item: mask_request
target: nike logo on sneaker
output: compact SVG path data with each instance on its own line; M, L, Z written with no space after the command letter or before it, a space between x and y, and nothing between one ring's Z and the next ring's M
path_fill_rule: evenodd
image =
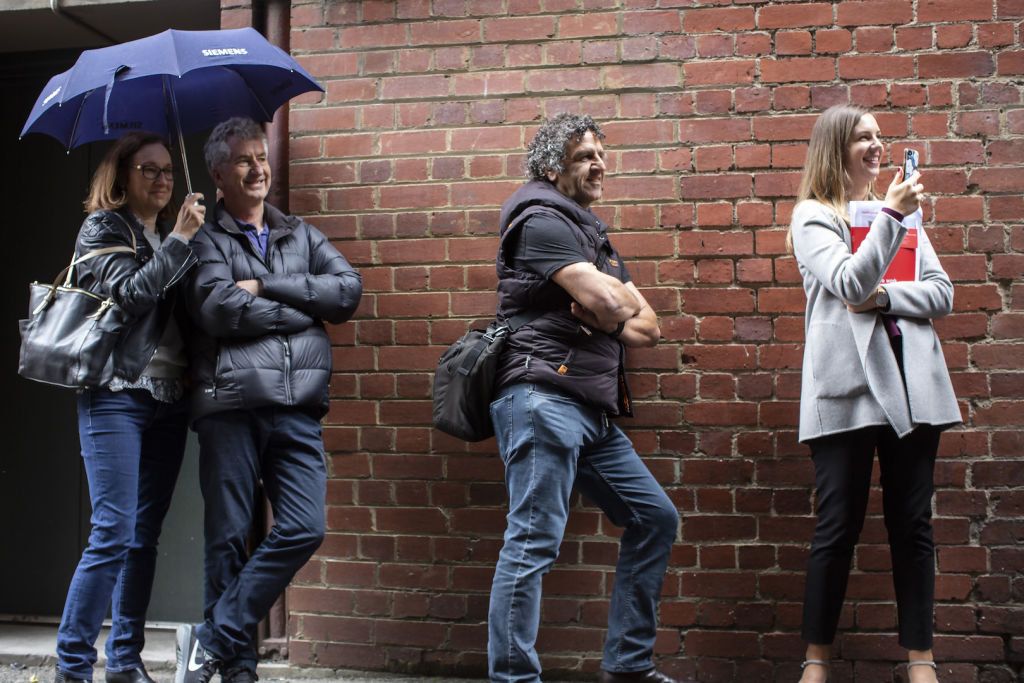
M191 672L200 670L205 662L202 656L198 656L199 642L197 638L194 641L192 651L189 657L187 668Z

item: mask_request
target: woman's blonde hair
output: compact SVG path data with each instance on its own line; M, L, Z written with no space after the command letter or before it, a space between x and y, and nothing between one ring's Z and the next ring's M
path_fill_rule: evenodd
M844 104L833 106L824 111L816 121L811 134L803 174L798 192L797 203L811 199L818 201L831 209L844 220L848 220L847 209L848 198L846 189L847 171L845 167L845 151L852 135L861 118L870 111L861 105ZM789 254L793 253L791 228L787 233L786 244ZM874 182L869 185L869 196L874 196Z
M136 152L151 144L160 144L170 153L170 145L160 136L151 132L139 131L128 133L116 141L101 161L93 175L88 196L84 202L85 212L90 213L99 210L118 210L127 204L126 188L128 175L130 171L129 162ZM158 214L158 220L165 221L173 217L176 212L171 201Z

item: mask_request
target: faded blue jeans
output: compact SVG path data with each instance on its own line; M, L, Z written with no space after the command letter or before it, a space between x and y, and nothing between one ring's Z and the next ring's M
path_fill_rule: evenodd
M117 672L141 666L140 653L144 645L144 627L156 565L157 542L179 472L187 434L187 413L183 400L173 404L159 402L145 390L132 389L115 392L101 389L81 391L78 398L79 434L92 508L92 530L69 587L57 641L58 667L70 677L91 680L97 655L94 645L109 607L113 625L106 645L107 671Z
M614 673L650 670L657 627L657 605L679 520L676 508L647 469L622 431L608 422L604 412L543 386L521 383L502 389L490 408L500 454L506 467L505 479L510 501L506 532L492 584L489 611L488 670L492 681L513 682L539 681L541 669L535 646L540 616L542 578L555 562L569 514L569 501L573 487L604 511L612 522L623 529L609 612L608 629L601 668Z

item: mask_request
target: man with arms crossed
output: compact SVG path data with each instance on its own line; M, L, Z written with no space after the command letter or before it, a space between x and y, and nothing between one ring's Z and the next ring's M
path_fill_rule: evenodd
M323 322L340 323L350 319L362 296L361 278L322 233L295 216L287 216L265 201L271 180L266 137L260 125L250 119L233 118L215 127L205 146L206 163L223 198L192 242L199 260L186 293L186 304L198 328L192 343L193 418L200 445L200 482L205 504L205 575L203 624L179 626L176 683L206 683L219 669L224 683L250 683L256 679L255 629L292 578L321 544L325 531L326 474L320 420L327 410L332 348ZM272 509L275 525L250 555L245 550L261 480Z
M503 204L500 221L502 236L498 257L498 318L533 317L510 337L499 364L496 398L490 408L510 501L506 531L490 593L488 657L491 681L539 682L541 670L535 647L540 615L542 576L554 565L569 513L569 500L573 487L602 509L612 522L623 528L599 683L676 683L653 667L652 655L657 627L657 604L678 524L677 510L640 459L625 434L607 418L632 413L624 373L624 346L653 347L661 337L657 317L634 284L606 234L607 226L588 209L601 196L605 170L604 134L590 116L561 114L541 126L529 146L525 163L531 179Z

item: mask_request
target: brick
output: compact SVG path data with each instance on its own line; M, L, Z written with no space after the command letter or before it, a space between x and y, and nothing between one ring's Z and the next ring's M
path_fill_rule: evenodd
M912 3L907 0L870 0L863 2L846 2L837 7L836 23L841 26L878 25L901 25L908 24L914 21L914 9Z
M818 54L840 53L848 51L852 48L852 36L849 30L843 29L820 29L814 33L815 43L815 49Z
M708 33L716 31L743 31L755 28L755 14L752 8L735 7L728 8L690 9L683 14L683 31L688 34L703 33Z
M914 61L913 57L890 55L881 56L869 55L853 55L838 57L838 74L840 78L853 80L862 79L891 78L901 78L907 79L915 77Z
M552 38L555 33L555 18L550 16L542 16L538 17L525 17L493 18L483 21L484 38L488 43L497 44L520 40L525 36L529 36L535 39Z
M971 171L969 182L973 185L977 185L982 191L991 192L1019 191L1024 188L1024 169L1016 168L979 168Z
M588 38L598 36L614 35L617 27L617 16L613 13L591 13L563 16L558 19L557 38Z
M448 95L450 84L448 77L437 75L418 75L414 76L403 76L387 77L382 80L381 89L382 98L390 99L440 97Z
M830 3L811 3L788 5L781 4L760 6L757 16L757 28L766 29L792 28L807 26L830 26L833 22L833 8Z
M628 35L637 34L671 33L678 32L681 28L681 12L677 10L668 10L648 11L636 11L623 13L621 19L623 32Z
M696 54L703 58L730 57L735 53L735 38L729 34L714 33L716 34L706 34L697 36L695 43L696 47Z
M466 44L481 41L481 22L470 20L461 20L457 21L440 21L409 23L410 45L439 44Z
M731 60L723 62L719 61L701 62L690 61L683 65L685 84L689 86L739 84L753 83L756 66L754 60Z
M601 71L604 88L613 89L633 87L637 83L643 83L649 87L672 87L680 85L680 76L678 67L671 64L637 64L635 65L627 65L602 67Z
M961 48L966 46L973 40L973 26L969 24L954 24L952 25L941 25L936 27L936 46L942 49L948 49Z
M983 47L999 47L1013 44L1014 25L1009 22L1003 22L1001 23L990 23L979 25L977 31L979 45Z
M338 32L339 43L347 49L364 48L378 48L382 46L397 46L406 44L407 40L406 26L402 24L367 24L358 26L341 28Z
M795 109L802 109L807 107L810 102L810 88L805 85L796 85L794 86L782 86L774 88L774 101L776 110Z
M887 52L893 47L893 30L889 27L862 27L855 29L854 36L858 52Z
M746 197L750 196L751 182L750 176L746 174L722 174L713 176L705 175L701 176L685 177L680 179L680 194L683 199L706 198Z
M1007 51L1000 53L997 57L997 72L1001 75L1019 74L1024 72L1024 51Z
M943 54L923 54L918 57L918 77L923 78L963 78L987 76L994 73L995 67L991 54L987 52L974 52L962 53L956 52Z
M794 58L782 60L761 59L760 64L761 79L766 82L790 82L829 81L835 78L836 73L834 60L827 58Z
M958 3L954 0L924 0L918 4L917 21L924 23L977 21L986 21L993 19L992 6L981 3L968 6Z
M755 118L753 122L753 132L755 140L764 141L787 140L808 140L815 120L817 116L795 115L772 116L768 119L762 118Z
M994 135L998 133L999 125L999 117L998 112L992 111L971 111L958 114L957 131L960 135Z

